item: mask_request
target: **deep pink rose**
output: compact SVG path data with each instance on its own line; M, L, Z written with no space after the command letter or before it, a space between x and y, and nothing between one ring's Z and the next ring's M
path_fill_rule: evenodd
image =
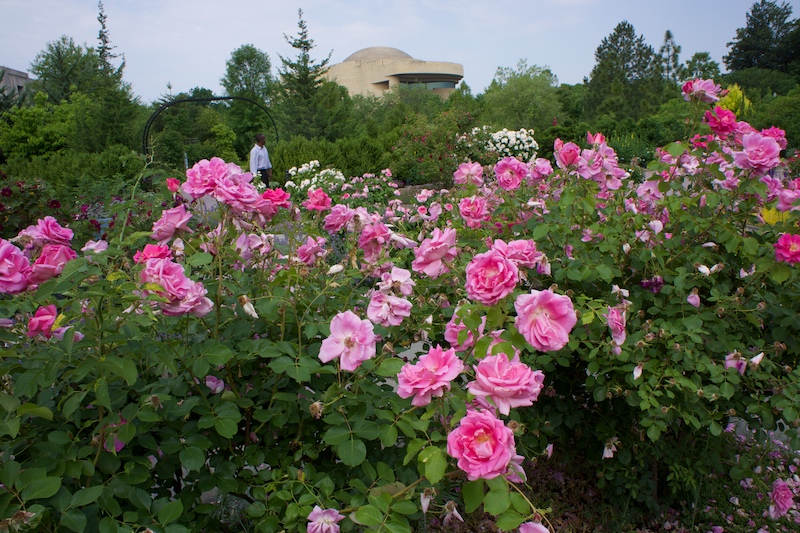
M717 106L714 111L708 110L705 112L704 117L705 121L716 135L725 138L731 133L735 131L737 122L735 114L733 112L718 106Z
M180 188L181 184L179 180L175 178L169 177L171 178L166 178L166 185L169 191L173 193L177 192Z
M496 239L493 244L491 250L495 250L518 267L535 268L541 261L543 254L537 250L535 241L530 239L524 240L514 240L507 243L500 239Z
M449 433L447 439L447 451L449 455L457 459L458 467L466 473L469 480L473 481L480 478L491 479L504 474L511 460L517 454L512 430L507 427L489 411L469 411L461 420L459 426Z
M355 210L343 204L335 204L330 213L325 217L324 222L323 229L333 234L338 232L345 228L355 215Z
M459 166L453 175L453 180L455 184L473 184L479 186L483 184L483 168L479 163L467 162L459 165Z
M298 258L304 263L309 266L316 264L317 260L323 258L327 255L328 251L325 247L327 240L322 237L314 237L308 236L306 242L306 243L298 247L297 252Z
M145 267L140 274L140 280L142 284L156 284L162 287L163 291L156 291L162 296L171 300L181 300L186 296L193 282L186 276L183 268L180 264L174 263L170 258L152 258L146 260Z
M374 291L367 309L367 316L371 322L387 327L400 325L406 317L410 316L412 305L407 299L399 297L379 291Z
M485 253L476 255L466 267L466 286L467 295L471 299L490 306L495 304L514 290L519 280L519 274L517 266L496 251L491 250Z
M189 284L186 292L182 298L178 299L173 299L169 303L159 302L159 306L165 315L170 316L180 316L186 314L190 314L197 317L202 317L208 314L213 308L213 303L210 299L206 297L207 291L201 283L189 280Z
M515 308L517 312L515 323L517 329L531 346L540 351L555 351L564 347L568 341L570 332L577 322L577 318L571 301L568 296L556 294L549 290L542 291L532 290L530 294L520 294L515 301Z
M758 132L753 132L744 135L742 139L742 151L738 152L734 152L734 162L739 168L746 169L752 169L758 176L777 166L780 162L780 147L775 139L771 137L765 136Z
M307 192L308 199L302 203L306 209L316 211L328 211L331 207L331 199L320 187L315 189L309 189Z
M502 353L495 355L488 355L479 361L478 365L474 366L476 379L468 384L468 390L473 395L491 398L500 413L508 416L511 408L530 406L536 400L543 387L544 375L540 370L533 371L515 356L510 361L506 353Z
M436 278L450 270L444 262L452 262L457 257L457 251L455 246L456 236L456 231L451 228L446 228L443 232L440 228L435 228L432 233L431 237L424 240L415 250L415 258L412 263L412 270L416 272L421 272L432 278Z
M412 405L419 406L429 405L433 396L440 397L451 388L451 383L464 369L463 363L456 355L454 349L444 350L438 345L424 355L414 364L407 363L401 370L397 377L398 388L396 393L402 398L408 398L413 396Z
M346 517L334 509L323 509L319 506L315 505L312 511L307 518L309 522L307 526L307 533L339 533L340 529L338 523Z
M241 216L246 214L259 213L269 220L277 212L277 207L271 202L263 197L251 182L252 178L251 173L243 174L229 174L220 180L211 195L218 201L229 206L234 215Z
M578 164L581 158L581 150L577 145L571 142L565 143L559 139L556 139L554 146L555 155L557 166L562 169L564 169L575 166Z
M29 279L32 269L28 258L24 255L22 251L10 242L4 239L0 239L0 293L15 294L24 291L27 287L29 283Z
M682 87L682 91L684 95L684 99L687 101L695 100L707 103L713 103L719 101L719 95L721 91L720 85L716 84L710 79L696 79L685 82Z
M374 332L373 324L367 319L361 319L350 310L336 314L331 321L330 328L330 336L323 341L318 357L322 362L326 363L339 357L342 370L354 371L365 361L372 358L376 355L376 338Z
M135 252L133 259L135 263L145 263L148 259L157 258L171 258L172 253L169 247L165 245L160 245L146 244L143 250Z
M800 234L794 234L784 233L779 237L778 241L774 244L776 260L780 262L786 262L790 264L796 264L800 262Z
M37 223L37 227L44 239L46 244L59 244L69 246L73 237L73 232L71 229L62 227L52 216L47 216L43 219L40 219Z
M459 343L458 339L462 330L466 329L466 326L458 315L459 308L456 308L455 312L445 328L444 338L449 343L451 347L460 352L465 351L474 345L475 339L472 332L468 331L463 343ZM484 331L487 317L483 316L481 322L478 327L478 334L482 335Z
M77 257L77 255L72 249L67 246L58 244L46 244L41 253L32 266L29 282L33 284L39 284L47 280L60 274L63 270L67 262Z
M793 499L793 492L786 482L780 479L776 479L773 483L771 492L768 493L772 503L769 508L769 513L771 518L776 519L781 517L787 514L794 504Z
M177 207L163 211L159 220L154 223L151 236L161 244L170 240L178 230L193 232L188 226L188 222L192 217L191 213L187 212L185 205L182 204Z
M477 229L481 227L484 221L490 220L491 216L487 199L481 196L473 195L474 196L462 198L459 203L459 212L461 217L466 223L469 228Z
M266 189L262 194L263 198L271 202L277 207L287 209L291 207L290 196L287 192L280 188L274 189Z
M187 180L182 187L185 192L195 199L199 198L214 191L219 183L228 173L228 166L222 159L215 157L209 161L204 159L198 162L190 169L186 170Z
M529 172L528 166L524 163L513 157L505 157L495 165L494 170L498 185L505 190L515 190L519 188L523 180L528 176Z
M390 241L392 237L392 233L386 225L381 222L376 222L370 225L365 225L358 240L358 245L364 252L364 260L369 263L375 264L380 256L382 251Z
M27 336L32 338L40 334L49 339L52 335L52 328L58 315L57 309L55 305L41 306L37 309L33 317L29 320L28 327Z
M787 147L786 133L783 129L773 126L766 129L761 130L762 135L775 139L779 146L781 150L785 150Z

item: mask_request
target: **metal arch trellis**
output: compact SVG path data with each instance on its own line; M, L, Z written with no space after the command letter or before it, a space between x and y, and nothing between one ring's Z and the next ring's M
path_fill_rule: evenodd
M224 100L239 100L248 102L258 107L266 113L272 123L273 128L275 132L275 138L277 143L279 139L277 127L273 118L266 107L257 102L247 98L236 96L223 96L219 97L206 97L184 98L171 101L164 104L157 109L149 118L145 125L142 140L142 153L146 155L150 146L148 141L150 129L158 115L165 110L170 107L177 104L189 102L208 102Z

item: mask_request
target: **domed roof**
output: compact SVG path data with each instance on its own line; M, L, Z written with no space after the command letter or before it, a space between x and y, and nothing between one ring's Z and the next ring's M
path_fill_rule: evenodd
M398 49L390 47L369 47L360 50L347 57L344 61L375 61L387 59L414 59L410 55Z

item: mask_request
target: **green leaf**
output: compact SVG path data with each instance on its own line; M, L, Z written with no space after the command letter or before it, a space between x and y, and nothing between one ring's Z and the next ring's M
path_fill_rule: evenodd
M111 409L111 401L109 393L106 379L101 377L95 382L94 387L95 396L96 396L94 403L96 405L104 407Z
M772 280L779 284L781 284L788 279L791 275L791 269L787 266L783 264L777 264L771 269L770 274Z
M484 496L484 510L489 513L496 516L508 510L511 504L510 496L508 490L508 489L500 491L491 490Z
M157 516L158 520L161 525L166 525L176 520L180 517L184 510L182 502L179 499L168 503L158 512Z
M355 439L351 439L342 443L337 446L337 453L345 465L353 467L361 464L366 459L366 447L363 441Z
M352 434L349 428L345 426L333 426L327 430L323 437L323 441L332 446L340 444L350 439Z
M661 430L654 424L647 429L647 435L650 439L650 440L654 442L658 440L659 439L661 434Z
M508 510L500 515L497 519L496 524L498 528L504 531L512 531L519 527L520 524L525 521L525 517L512 510Z
M206 457L204 452L200 449L196 447L188 447L181 450L179 456L181 464L189 471L199 471L204 466Z
M549 234L550 228L549 224L537 224L532 233L531 237L534 241L538 241Z
M0 422L0 436L8 435L12 438L16 438L19 433L20 427L21 417L16 417L8 420L4 422Z
M462 486L462 494L465 506L466 513L472 513L483 503L484 495L484 483L483 479L479 479L467 483Z
M20 405L20 400L4 392L0 392L0 407L4 410L9 413L14 413Z
M403 464L407 465L419 451L424 446L427 444L427 441L422 439L417 438L409 442Z
M94 502L99 498L103 491L103 486L101 485L96 486L79 490L73 494L70 503L70 507L81 507Z
M391 358L383 361L376 371L377 375L384 377L396 376L401 370L405 363L402 359Z
M434 446L429 446L421 451L418 458L419 462L424 463L424 474L431 484L436 484L443 478L447 465L447 459L441 448Z
M40 479L36 479L27 484L22 491L21 496L23 501L27 502L34 499L40 499L49 498L56 494L62 485L62 481L60 477L47 477Z
M78 533L83 533L87 524L87 518L82 511L75 509L71 509L62 513L60 521L60 525Z
M735 392L735 388L730 382L725 382L720 385L720 393L724 398L729 399L733 396Z
M212 366L219 366L227 364L232 359L234 354L230 348L223 344L212 341L203 347L203 355Z
M401 500L396 502L392 506L392 511L394 511L404 515L411 515L416 513L418 509L416 505L412 502L408 500Z
M220 436L227 438L232 438L236 434L238 430L238 426L237 422L231 419L225 418L220 418L215 421L214 426L215 429Z
M391 424L387 424L380 427L380 440L383 447L388 448L394 447L397 442L398 438L398 433L397 428Z
M204 252L190 254L186 260L186 263L192 266L202 266L210 264L213 262L213 257L211 254Z
M380 434L380 428L375 422L364 420L357 420L353 425L353 432L360 437L366 440L374 440L378 438Z
M53 420L53 413L49 408L41 406L31 403L25 403L20 406L17 410L17 416L29 415L34 416L45 419L51 421Z
M355 516L357 523L372 528L382 525L385 517L380 510L370 504L366 506L363 506L356 511Z

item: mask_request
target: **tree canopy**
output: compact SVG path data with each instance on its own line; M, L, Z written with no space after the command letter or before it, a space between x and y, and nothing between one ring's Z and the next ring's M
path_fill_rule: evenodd
M771 0L763 0L753 4L746 16L746 27L737 29L735 39L727 45L731 49L723 60L728 69L733 72L751 68L758 68L788 72L790 63L800 61L800 26L797 19L791 20L792 8L787 2L779 4Z

